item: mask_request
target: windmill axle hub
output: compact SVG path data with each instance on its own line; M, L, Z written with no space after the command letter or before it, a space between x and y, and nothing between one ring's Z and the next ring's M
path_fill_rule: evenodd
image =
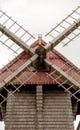
M36 62L37 66L36 65L37 69L41 70L44 69L45 69L45 65L44 60L46 57L46 50L41 46L39 46L36 50L37 55L38 54L37 64Z

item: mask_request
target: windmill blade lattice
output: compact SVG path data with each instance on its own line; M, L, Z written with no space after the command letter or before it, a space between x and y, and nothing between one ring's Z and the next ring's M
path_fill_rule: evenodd
M27 43L32 39L36 39L35 38L32 34L27 31L15 21L4 12L1 10L0 11L0 31L3 33L0 33L0 42L10 49L15 50L12 52L16 54L16 55L20 53L22 50L23 49L22 45L21 44L18 44L18 42L19 40L19 43L22 42L23 42L24 46L26 46L26 51L28 47L26 44ZM17 46L15 43L15 42L17 42ZM22 47L22 49L20 48Z
M38 76L37 71L36 69L34 72L34 67L32 67L32 70L28 67L34 64L38 57L39 55L38 55L25 43L32 38L34 38L34 36L32 35L24 29L23 28L23 27L18 24L10 17L5 13L1 11L0 12L0 20L1 18L0 29L1 32L0 37L0 43L1 43L13 52L17 57L6 66L5 66L3 70L0 71L2 78L1 76L0 90L4 89L6 94L8 91L8 97L4 94L3 95L3 91L1 91L0 96L0 103L2 106L3 102L5 102L9 96L13 94L17 91L24 85L29 82L34 75L36 76L34 77ZM77 94L79 94L80 92L80 81L78 81L78 78L80 79L80 72L75 69L75 67L71 67L69 63L65 62L63 66L64 67L55 65L57 64L54 65L53 62L49 62L49 60L48 59L44 59L45 64L51 68L50 72L46 74L48 75L47 76L45 80L47 80L47 77L49 77L54 81L61 87L67 91L78 101L80 101L80 99ZM77 29L79 30L80 21L79 16L80 18L80 12L79 14L80 7L79 7L74 11L65 19L47 34L51 35L55 39L50 43L52 44L47 44L44 48L46 52L53 49L53 47L60 43L61 41L67 37L69 40L70 41L72 40L80 34L78 33L77 35L74 31ZM25 80L23 83L20 76L20 74L23 75L23 76ZM13 87L13 91L10 91L8 87L7 87L8 85L12 87ZM72 39L69 37L68 36L69 34L73 34L74 37ZM75 19L72 14L76 14L78 17ZM26 58L23 58L26 50L27 56ZM70 20L70 24L68 21L68 17L69 18L73 19L73 21ZM56 32L57 34L58 35L53 36L53 32ZM22 53L21 52L22 57L22 59L19 55L21 51ZM64 85L66 83L70 86L64 86ZM21 50L19 53L18 51L20 47ZM73 75L72 77L72 73L75 73L74 77ZM67 67L67 70L65 70L65 67ZM57 28L62 28L58 30L57 29ZM76 80L76 74L77 76L78 77ZM74 23L74 19L76 20ZM68 43L68 42L64 44L64 45ZM10 22L11 24L7 23ZM67 25L63 24L66 23ZM24 50L24 52L23 53L22 51ZM14 49L17 48L17 50ZM42 50L44 49L42 48L41 48ZM43 58L41 57L39 57L39 58ZM12 68L9 67L13 66L12 67ZM60 30L61 32L58 31ZM25 74L24 72L25 70ZM77 75L76 73L77 71ZM14 83L13 81L14 79ZM65 34L67 35L64 35ZM29 36L26 36L27 35Z
M16 91L17 91L24 85L28 82L29 82L32 77L36 74L36 71L33 73L29 68L30 65L34 62L37 57L37 55L35 55L30 58L29 56L29 60L28 58L26 62L24 59L21 59L21 61L16 59L18 58L17 57L12 61L11 62L13 63L10 63L3 68L0 72L1 77L0 78L0 83L1 81L0 86L0 92L2 89L6 91L5 92L3 95L1 91L0 96L0 105L1 105L6 101L9 96L13 94L13 96ZM12 88L13 86L13 91L10 92L10 91L7 86L9 85L10 87L10 84ZM25 79L23 83L19 75L21 74L24 78ZM6 94L8 91L8 95L6 98ZM24 72L25 70L25 74ZM14 79L14 83L13 81Z
M70 62L65 60L64 58L63 63L64 64L58 65L56 65L56 61L54 62L53 60L52 62L47 59L45 59L46 64L49 66L50 66L51 70L51 72L46 74L48 75L46 76L50 77L54 82L55 80L55 83L59 84L59 86L63 88L66 92L69 92L71 96L75 98L79 103L80 100L80 95L79 97L80 93L80 70L77 70L75 66L70 63ZM66 83L68 86L65 86ZM62 58L63 60L63 57Z
M55 27L50 30L45 36L49 36L52 37L52 40L49 45L48 43L45 48L46 48L46 51L50 51L51 50L60 43L62 43L64 47L65 46L73 40L80 35L80 26L79 28L80 24L80 6L76 9L69 15L64 19ZM68 63L65 60L65 63L61 66L57 66L56 64L52 63L47 60L44 61L47 63L48 66L49 64L52 69L52 72L49 74L47 75L50 77L64 89L70 93L76 100L77 98L77 101L80 101L80 97L78 97L80 92L80 81L79 79L80 75L80 71L77 71L77 75L73 65L71 68ZM66 83L69 84L69 87L64 87L65 82ZM60 81L59 81L62 76L62 79L64 79L61 84ZM65 72L65 65L67 69ZM55 74L56 76L56 77L54 76Z
M24 83L30 80L30 79L35 73L33 75L33 71L29 76L30 76L29 78L27 75L28 74L24 74L23 73L24 77L28 77L23 83L21 81L18 77L20 74L27 70L30 72L29 68L27 67L29 66L34 62L37 57L36 53L34 56L34 51L25 43L28 43L31 39L35 39L35 37L27 31L15 21L4 12L0 10L0 32L1 30L0 35L0 42L3 46L7 47L7 50L9 50L13 53L11 53L15 59L14 59L11 61L9 60L10 63L8 65L4 66L4 67L0 72L0 76L1 74L0 79L1 77L0 90L2 90L4 88L5 91L9 93L9 96L16 91L24 84L26 84ZM22 60L20 56L19 57L19 53L21 56L21 54L23 55L24 51L23 53L20 53L24 50L29 53L27 58L27 62L26 60ZM1 104L5 101L6 101L7 98L4 94L4 97L1 93L0 96L0 100ZM5 86L9 85L10 84L12 85L14 89L13 92L9 92L8 88ZM20 83L21 84L22 84L17 87L12 83L13 79L18 80L16 81ZM13 69L10 69L11 64L14 67L12 67ZM33 55L32 57L29 55ZM16 64L14 63L19 62ZM6 70L6 75L5 73ZM13 71L14 70L14 73Z
M50 50L50 48L52 48L56 46L60 43L64 44L62 45L64 46L68 44L73 40L80 35L80 26L79 28L80 24L80 6L77 8L70 14L58 24L56 25L58 26L56 26L49 31L45 36L50 36L52 41L50 41L50 44L52 44L45 47Z

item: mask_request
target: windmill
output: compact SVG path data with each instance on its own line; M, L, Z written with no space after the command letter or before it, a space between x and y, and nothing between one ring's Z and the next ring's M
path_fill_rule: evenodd
M26 130L24 129L33 130L55 130L73 130L73 117L75 117L77 113L78 115L79 113L80 97L80 70L62 55L57 51L53 48L56 46L60 43L62 42L64 46L68 44L80 34L80 7L76 9L69 15L64 19L54 28L49 31L46 35L52 37L52 42L51 40L48 44L43 40L41 35L38 36L38 40L36 40L30 47L27 43L33 38L34 39L33 35L27 31L15 21L4 12L0 9L0 43L4 46L6 47L13 52L14 56L15 56L13 60L11 61L0 70L0 119L5 121L5 130ZM70 36L69 38L70 34L74 35L71 39ZM62 41L67 38L66 42Z

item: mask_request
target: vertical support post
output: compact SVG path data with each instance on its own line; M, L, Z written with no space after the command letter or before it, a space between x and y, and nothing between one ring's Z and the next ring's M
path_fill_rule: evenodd
M35 121L37 122L36 127L37 130L43 130L43 124L42 126L43 120L43 90L42 85L37 85L36 88L36 114L37 112L36 117L37 120Z

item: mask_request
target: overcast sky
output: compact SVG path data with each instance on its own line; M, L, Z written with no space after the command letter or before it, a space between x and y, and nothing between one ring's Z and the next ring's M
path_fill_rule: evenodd
M69 14L69 13L80 5L80 0L0 0L0 9L7 12L8 15L12 16L14 20L16 20L21 24L19 25L24 25L24 27L28 30L33 34L34 34L37 39L38 34L42 34L43 35L43 39L45 39L44 36L51 28L51 27L56 26L57 22L58 23ZM64 48L58 48L58 50L68 58L75 64L80 68L80 42L76 40L77 41L76 44L70 44ZM5 58L5 52L1 51L4 52L0 54L0 59L4 56ZM0 125L0 130L2 130L1 126ZM3 60L2 61L3 63Z
M56 25L56 23L63 19L68 14L80 4L80 0L15 0L17 1L11 0L0 0L0 7L2 10L7 12L7 14L8 14L20 22L20 24L22 24L33 33L36 35L38 35L40 33L44 34L48 31L49 31L50 28L54 26L52 25Z
M36 39L39 33L43 35L43 39L45 39L44 35L53 27L69 14L72 10L76 9L80 4L80 0L16 0L14 3L14 0L0 0L0 10L1 8L4 12L5 10L10 17L11 15L13 19L18 21L20 25L23 25L25 29L30 31L31 33L35 35ZM78 42L69 45L63 48L57 48L59 52L60 52L76 65L80 68L80 44L78 39L78 41L76 40ZM5 61L2 59L2 60L3 65ZM5 56L6 50L5 53L3 53L4 58ZM0 51L2 52L4 51ZM1 55L2 57L2 54Z

